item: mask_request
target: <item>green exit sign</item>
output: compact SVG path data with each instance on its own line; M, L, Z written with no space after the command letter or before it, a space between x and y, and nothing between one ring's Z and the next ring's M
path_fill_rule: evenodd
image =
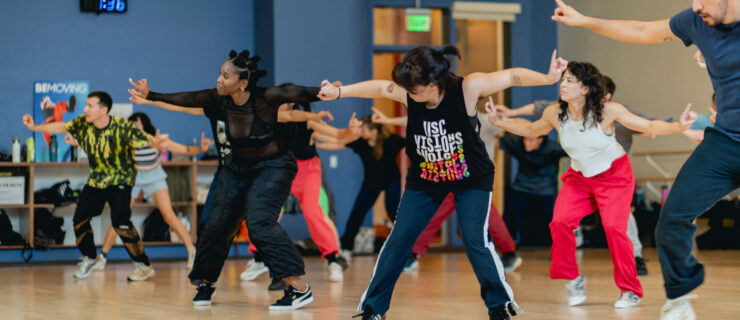
M431 9L422 9L410 8L406 10L406 27L407 31L414 32L429 32L431 28Z

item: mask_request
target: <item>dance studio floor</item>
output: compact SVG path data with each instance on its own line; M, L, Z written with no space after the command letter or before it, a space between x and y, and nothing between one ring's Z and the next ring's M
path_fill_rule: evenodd
M210 308L196 310L190 302L196 290L186 282L185 261L154 261L157 277L147 282L128 283L125 276L134 268L131 263L109 263L104 271L97 271L89 278L80 281L73 278L74 264L54 265L50 264L5 266L0 267L0 319L269 319L317 320L350 319L370 277L375 257L354 257L343 283L330 283L325 262L316 257L306 258L307 279L313 289L315 301L305 309L289 312L270 312L266 307L281 296L283 292L267 292L268 279L265 275L252 282L243 282L238 279L246 260L234 259L227 261ZM514 290L516 300L526 313L513 319L658 319L664 296L656 251L651 249L645 252L650 274L640 278L646 295L638 309L616 310L611 306L620 294L613 281L608 251L604 249L587 249L582 251L582 271L588 278L588 299L582 307L567 307L564 281L548 280L549 252L545 250L522 251L524 265L507 277ZM446 253L423 256L420 270L402 275L398 281L387 320L488 319L486 310L479 296L479 287L464 253ZM740 319L740 251L701 251L698 258L707 265L708 276L705 283L698 291L700 299L693 302L700 319Z

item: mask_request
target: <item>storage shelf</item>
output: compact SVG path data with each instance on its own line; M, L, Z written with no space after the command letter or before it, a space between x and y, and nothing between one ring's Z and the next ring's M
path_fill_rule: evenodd
M18 209L26 208L30 208L30 204L3 204L5 205L0 205L0 208L7 209L11 209L20 208Z
M133 207L156 207L155 203L145 202L134 202ZM182 201L178 202L171 202L172 206L189 206L193 205L193 201ZM51 204L35 204L34 207L37 208L42 208L53 209L55 205ZM59 208L68 207L75 207L78 205L75 203L66 205ZM105 206L108 206L107 202ZM29 205L24 205L27 207Z
M5 171L22 171L27 176L26 191L28 204L12 204L0 205L0 209L30 209L21 211L33 213L36 208L54 209L54 204L34 203L34 183L37 176L44 175L52 169L57 168L62 172L71 170L73 176L79 176L83 174L78 170L73 168L85 169L89 166L88 162L53 162L23 163L0 162L0 169L5 168ZM218 167L218 161L214 160L207 161L175 161L163 162L162 166L166 168L182 168L186 170L178 170L185 174L190 183L189 197L195 200L197 183L198 167ZM181 208L188 217L192 226L191 237L196 241L197 229L197 209L198 203L194 200L189 201L173 201L172 206ZM29 221L25 235L32 240L34 236L34 214L29 214ZM181 242L157 241L143 243L148 246L185 245ZM132 207L139 208L153 208L157 206L153 203L141 202L135 202ZM22 249L24 246L0 246L0 250L13 249ZM75 248L75 245L54 245L50 248ZM78 204L74 203L63 207L75 208ZM34 168L45 168L38 171ZM206 171L209 175L211 170Z
M144 246L155 246L178 245L185 245L181 242L159 241L143 241ZM76 248L76 245L63 245L65 244L59 245L55 244L50 246L50 248ZM7 247L0 247L4 249L22 249L24 246L9 246ZM122 247L124 244L115 244L114 246ZM99 246L103 244L95 244Z
M0 162L0 167L29 167L32 163L23 162L19 163L5 162Z

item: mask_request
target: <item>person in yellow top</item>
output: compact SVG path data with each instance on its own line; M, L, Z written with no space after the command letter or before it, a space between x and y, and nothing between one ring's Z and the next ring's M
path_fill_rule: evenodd
M141 238L130 220L131 212L129 205L137 171L134 159L134 149L147 145L159 149L165 144L168 136L157 134L153 136L144 132L128 121L108 114L112 106L112 100L109 94L101 91L89 93L83 114L70 122L57 122L35 125L33 118L27 114L23 116L23 123L32 131L39 131L52 134L69 133L78 141L80 146L88 155L90 170L90 175L81 193L73 219L77 247L84 256L79 268L73 275L79 279L88 277L96 266L103 261L97 254L90 222L91 218L101 214L106 202L110 205L112 224L123 242L135 265L135 269L127 278L131 281L140 281L153 277L155 273L145 252Z

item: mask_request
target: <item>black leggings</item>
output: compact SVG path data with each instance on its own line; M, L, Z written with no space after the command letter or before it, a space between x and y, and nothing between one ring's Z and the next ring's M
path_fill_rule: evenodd
M97 254L92 229L90 223L91 218L101 214L107 201L111 210L111 218L112 224L122 241L132 260L149 265L149 260L144 251L143 243L136 229L130 221L131 213L130 204L132 187L123 185L111 186L104 189L100 189L85 185L80 195L77 207L74 214L73 220L77 246L81 253L90 258L96 258Z
M341 246L343 250L353 251L355 239L358 233L366 214L376 201L381 191L386 191L385 198L385 205L388 215L392 222L395 221L397 211L400 199L400 184L396 183L384 187L376 189L367 188L363 186L357 196L345 228L345 232L341 239Z
M303 260L286 231L278 224L278 218L281 207L290 193L292 181L297 173L297 167L293 154L288 154L265 160L260 160L250 164L226 164L220 173L210 216L198 241L198 246L193 268L189 275L191 282L198 283L204 280L215 283L218 279L224 263L241 223L245 218L250 239L264 258L264 262L277 278L305 275Z

